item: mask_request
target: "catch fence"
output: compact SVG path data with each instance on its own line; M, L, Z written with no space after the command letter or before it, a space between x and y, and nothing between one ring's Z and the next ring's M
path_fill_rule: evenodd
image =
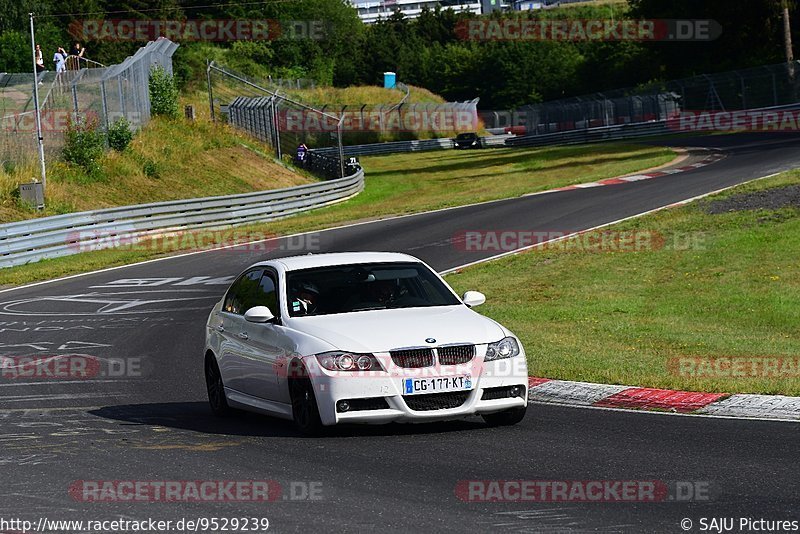
M791 64L782 63L713 74L706 74L678 80L653 83L643 87L620 89L524 106L515 110L482 112L481 117L488 128L506 128L515 127L529 135L535 135L611 126L663 121L685 111L702 112L730 111L778 107L796 103L800 98L800 62L796 61Z
M59 157L68 123L79 118L88 121L96 121L101 130L105 130L115 121L123 117L129 121L134 129L139 128L150 119L149 77L152 66L161 65L168 74L172 74L172 56L179 45L163 37L146 45L119 64L107 66L82 58L70 68L59 73L49 71L36 75L32 73L0 74L0 160L5 168L28 165L36 161L38 149L33 91L34 80L38 79L42 133L46 159Z
M207 81L211 116L219 120L225 120L271 146L279 159L291 160L315 173L327 178L337 177L349 174L348 166L353 155L346 147L386 141L413 141L452 137L460 131L477 131L479 127L477 116L477 101L440 103L410 103L410 88L401 83L397 84L398 101L389 104L323 105L311 105L300 101L298 96L285 94L267 80L255 80L209 61ZM298 147L308 147L305 152Z

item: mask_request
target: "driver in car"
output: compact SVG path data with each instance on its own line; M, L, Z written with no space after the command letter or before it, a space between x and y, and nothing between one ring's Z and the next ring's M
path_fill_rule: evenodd
M394 283L389 280L376 280L378 281L371 282L367 284L367 300L382 304L386 304L394 300L395 294L395 290Z
M314 284L306 282L302 282L293 287L293 296L291 300L292 312L297 314L308 315L316 312L319 304L319 291Z

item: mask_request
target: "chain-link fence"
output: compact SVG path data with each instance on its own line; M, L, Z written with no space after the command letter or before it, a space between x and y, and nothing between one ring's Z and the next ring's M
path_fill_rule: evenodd
M386 141L408 140L449 137L460 131L474 131L478 129L477 100L460 103L409 103L410 88L398 83L398 101L391 104L326 105L315 107L299 101L298 97L286 95L267 80L255 80L211 62L208 65L208 91L212 117L227 121L270 145L279 158L290 159L316 173L326 177L333 177L348 173L349 158L344 157L343 146Z
M482 112L481 116L487 127L524 126L528 134L540 134L608 126L665 120L683 111L706 112L754 109L782 106L798 102L800 95L800 61L790 65L784 63L650 84L644 87L621 89L525 106L513 111L497 112Z
M161 65L169 74L173 73L171 57L179 45L162 38L146 45L119 64L106 67L91 61L81 59L78 67L58 73L47 72L37 75L31 73L19 74L0 74L0 109L2 125L0 132L0 160L5 168L29 164L36 161L38 150L33 92L34 77L39 85L41 125L46 159L59 157L68 124L77 117L96 122L103 131L116 120L125 117L135 129L140 127L150 119L149 74L152 66Z
M208 87L212 118L226 120L232 125L247 132L254 137L270 145L279 159L293 160L297 165L326 178L346 176L345 162L342 150L342 133L341 122L337 116L312 107L264 86L270 82L251 79L211 62L208 65ZM332 148L332 154L315 154L305 149L310 147L317 148L321 147ZM308 124L316 125L313 129L307 128Z

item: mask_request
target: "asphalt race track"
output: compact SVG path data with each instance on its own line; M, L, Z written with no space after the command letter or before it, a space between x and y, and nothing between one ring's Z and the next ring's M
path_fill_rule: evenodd
M800 424L720 419L532 405L524 422L512 428L489 429L478 420L430 425L343 428L322 439L301 439L287 422L245 413L221 422L207 410L202 369L204 323L209 309L235 275L258 259L293 254L292 249L407 251L442 271L497 253L464 251L455 238L466 230L523 230L568 231L589 228L772 173L800 166L800 136L784 134L746 134L674 140L674 145L715 147L727 151L726 159L695 171L627 184L533 196L346 227L285 241L274 251L224 250L173 258L0 293L0 355L90 354L104 363L93 380L2 378L0 382L0 518L85 520L266 517L272 531L361 531L391 530L547 532L682 532L681 519L690 518L698 532L701 518L799 520ZM471 480L622 481L660 481L671 490L662 502L464 502L456 491L459 482ZM79 481L275 480L282 490L274 502L85 502L68 491Z

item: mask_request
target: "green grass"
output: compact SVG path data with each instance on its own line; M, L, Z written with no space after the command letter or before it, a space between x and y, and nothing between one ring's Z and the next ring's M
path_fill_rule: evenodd
M667 148L608 144L594 146L529 149L525 150L497 149L478 151L443 151L364 158L362 162L366 175L366 189L358 196L345 202L272 223L241 227L238 231L275 235L286 235L297 232L317 230L351 222L517 196L521 194L633 172L665 163L674 158L674 153ZM149 259L164 254L151 250L103 250L0 270L0 285L15 285ZM182 246L169 251L181 251Z
M670 368L670 360L682 357L761 357L798 358L800 345L800 209L744 211L713 215L706 213L704 200L619 224L605 231L654 232L664 237L664 247L634 252L592 251L580 246L585 240L529 252L471 268L447 277L449 282L460 291L475 289L487 293L487 304L480 310L511 328L521 338L528 354L531 374L549 378L702 391L800 395L800 371L773 378L685 377ZM800 182L800 172L795 171L737 188L721 196Z
M388 89L377 86L353 86L342 88L327 86L320 86L313 89L294 89L284 88L280 92L310 105L321 106L334 106L339 109L344 105L359 107L364 104L371 105L381 105L390 106L398 104L406 93L397 89ZM443 98L424 88L409 86L408 103L439 104L446 102Z

